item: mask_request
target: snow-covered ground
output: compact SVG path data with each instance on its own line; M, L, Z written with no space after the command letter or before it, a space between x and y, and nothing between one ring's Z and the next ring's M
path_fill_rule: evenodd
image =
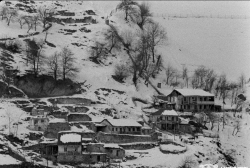
M243 71L247 76L250 70L248 53L250 53L248 45L250 42L250 20L247 16L246 19L199 18L179 18L167 17L168 14L197 15L243 15L250 16L249 11L250 3L248 2L176 2L153 2L148 2L154 14L153 19L161 24L166 30L168 38L167 42L159 48L159 52L163 57L165 67L170 63L180 70L186 65L191 73L198 66L203 65L215 69L217 73L226 73L230 80L236 80ZM82 24L70 24L62 25L54 23L49 30L47 41L57 46L54 48L46 45L42 53L48 56L56 51L60 51L62 47L67 46L73 51L77 59L77 67L81 70L74 79L81 83L86 80L86 84L91 86L86 93L79 95L73 95L76 97L86 97L95 101L99 99L94 92L100 88L108 88L126 92L122 95L114 91L109 92L107 91L99 90L99 96L105 104L91 107L88 114L93 115L94 120L101 120L107 116L100 114L100 111L109 108L114 108L120 117L124 116L135 119L140 118L143 114L140 109L146 105L139 103L133 104L131 97L137 97L150 101L150 97L156 93L151 87L146 87L143 83L143 81L139 82L137 90L133 85L130 76L125 83L121 84L112 79L115 65L128 60L127 55L123 52L113 52L117 57L109 57L105 63L109 66L103 65L97 65L89 60L89 48L94 45L94 40L103 41L103 34L108 27L105 23L106 16L117 26L123 30L128 29L139 29L134 24L129 27L124 20L123 12L114 12L118 1L68 1L70 2L59 1L63 8L76 12L82 12L89 9L93 9L97 14L94 18L97 20L97 24L84 25ZM186 156L191 156L198 162L204 164L209 163L223 165L225 164L222 157L217 150L217 145L211 142L211 138L200 137L194 145L187 145L188 149L185 153L177 155L171 154L163 154L158 147L144 151L132 150L126 151L126 155L133 155L138 159L125 161L121 165L125 167L135 167L140 165L154 167L175 167L179 166ZM243 113L242 128L240 132L237 136L232 136L233 129L233 125L226 125L224 130L219 132L222 149L231 154L238 166L246 166L250 167L250 155L249 128L250 115ZM29 115L12 104L4 101L0 103L0 132L7 134L10 132L15 133L16 127L9 127L8 117L15 123L20 122L16 136L24 138L25 134L31 132L27 129L28 123L22 120ZM16 37L20 35L28 34L26 25L21 30L18 23L11 23L8 27L6 22L0 20L0 38L7 37ZM23 72L28 68L22 59L22 55L16 54L15 62L15 66ZM36 39L45 39L45 34L39 24L37 31L41 33L33 37ZM4 159L14 163L19 162L7 155L0 155L0 161ZM58 2L52 1L36 2L35 6L44 5L53 5ZM72 35L65 35L62 29L78 30ZM166 74L162 73L153 83L163 82ZM250 88L248 83L246 91L248 101L250 101ZM83 26L92 31L88 33L79 31ZM78 43L83 45L78 47L71 43ZM172 134L167 137L173 139ZM231 12L229 8L235 8ZM215 100L221 104L221 100ZM46 163L45 159L40 162ZM230 102L225 102L229 106ZM53 165L50 161L48 165ZM204 153L204 156L198 153Z

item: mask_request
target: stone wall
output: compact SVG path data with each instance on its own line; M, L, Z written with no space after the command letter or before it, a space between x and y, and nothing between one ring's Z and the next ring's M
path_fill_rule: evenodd
M89 99L83 98L67 97L63 97L65 98L48 99L51 103L64 104L83 104L87 106L90 106L91 104L91 100Z
M121 134L111 134L100 132L99 132L96 137L99 142L106 143L125 143L142 142L156 142L158 140L158 136L157 133L155 133L151 135L139 135Z
M58 162L63 163L75 163L73 164L82 163L97 163L98 161L101 162L106 162L106 154L103 154L99 153L101 154L87 153L82 153L84 154L76 155L58 155L57 160ZM98 160L99 159L101 160Z
M68 114L67 119L68 122L83 121L91 121L92 119L86 114L78 113L80 114L73 113L75 114Z

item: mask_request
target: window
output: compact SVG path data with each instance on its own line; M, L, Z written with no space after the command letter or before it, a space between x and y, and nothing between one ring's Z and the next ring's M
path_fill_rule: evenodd
M44 121L42 118L41 120L42 124Z
M118 128L116 128L116 131L118 131Z
M77 151L77 149L79 148L75 147L75 151Z
M34 123L35 125L38 124L38 120L34 120Z
M141 128L137 127L137 131L140 131L140 129Z
M135 131L135 128L133 128L133 131Z
M200 101L202 101L202 97L200 97Z
M119 156L119 151L117 149L116 153L116 156Z
M64 152L67 152L67 147L64 147Z
M131 131L129 127L128 130L129 131Z
M112 128L112 131L114 131L114 128Z

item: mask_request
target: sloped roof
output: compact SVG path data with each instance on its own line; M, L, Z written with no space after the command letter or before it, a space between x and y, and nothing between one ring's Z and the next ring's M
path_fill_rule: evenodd
M132 126L141 127L142 125L137 122L137 121L129 119L104 119L102 122L105 120L107 120L111 125L116 126Z
M214 95L201 89L175 89L175 90L184 96L214 96Z
M153 113L150 114L152 115L163 115L161 114L165 111L163 110L173 110L170 108L166 108L164 109L160 109L157 111Z
M80 134L72 133L67 133L69 134L65 134L61 135L60 140L62 143L76 143L81 142L81 135Z
M178 113L174 110L164 110L162 114L163 115L174 116L178 116Z

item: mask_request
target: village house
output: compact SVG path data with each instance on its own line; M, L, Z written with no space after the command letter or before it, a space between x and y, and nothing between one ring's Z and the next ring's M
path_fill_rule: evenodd
M165 110L173 110L170 108L163 108L159 109L159 110L155 112L150 114L149 118L150 122L155 123L160 121L161 119L162 114L164 111Z
M178 111L191 111L195 112L206 111L210 111L214 110L214 95L210 93L200 89L174 89L168 96L168 100L169 102L174 104L174 109Z
M104 127L103 127L101 131L108 133L115 134L136 134L140 135L141 133L141 127L143 126L134 120L128 119L105 119L99 124L104 125L106 126Z
M107 154L107 158L108 157L112 159L123 159L125 156L125 150L117 144L104 144L105 152Z
M58 154L57 161L61 163L72 163L74 164L79 163L83 163L90 164L101 162L106 162L107 158L114 159L120 159L124 158L125 154L125 150L121 147L120 147L116 144L91 143L87 143L82 141L84 139L80 133L71 131L72 132L60 132L58 135Z
M46 117L41 115L37 115L39 116L34 116L30 118L29 122L29 126L27 128L34 131L45 131L47 128L49 121L50 120Z
M71 127L70 127L68 122L64 119L61 119L58 118L54 119L50 121L49 122L47 128L44 133L44 136L47 138L54 138L54 139L58 137L58 132L62 131L66 131L71 129Z
M68 162L77 163L82 162L83 159L82 154L82 145L81 134L72 132L68 133L59 133L58 136L58 152L57 161L59 162L63 162L70 163Z
M163 130L174 130L172 131L178 130L179 126L179 117L178 113L174 110L166 109L159 109L159 110L155 112L150 115L150 120L152 127L156 127Z
M51 110L51 108L47 106L38 105L34 107L31 111L31 115L34 116L40 115L47 116L47 115Z
M159 123L161 129L164 130L170 130L177 131L179 128L179 120L177 112L173 110L164 110L161 116L161 119Z

